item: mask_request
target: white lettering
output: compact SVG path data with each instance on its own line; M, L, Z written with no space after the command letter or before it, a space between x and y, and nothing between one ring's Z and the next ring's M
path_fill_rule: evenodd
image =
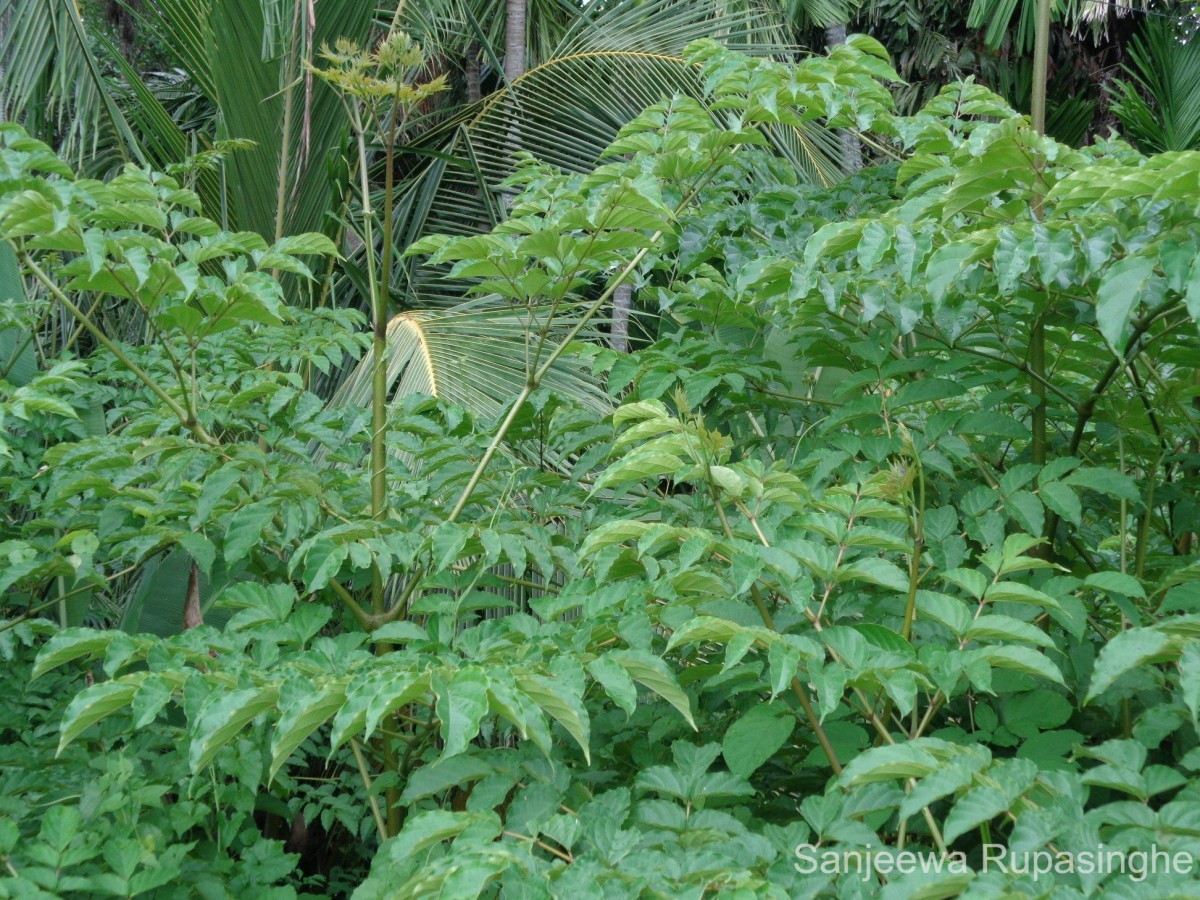
M1006 865L1005 861L1008 855L1008 849L1001 844L984 844L983 851L983 871L986 873L993 864L1004 874L1009 874L1009 870Z
M809 875L814 874L817 870L817 865L814 854L817 849L815 845L805 843L797 845L794 852L797 859L795 866L797 872L804 875Z
M1124 851L1099 846L1092 850L1067 851L1043 849L1014 853L1004 845L988 843L983 846L981 868L984 873L994 869L1006 875L1027 875L1036 881L1049 874L1065 875L1073 873L1084 876L1120 874L1127 875L1135 882L1143 882L1151 874L1191 874L1197 867L1197 859L1187 851L1171 853L1155 845L1147 849ZM928 874L970 874L970 870L965 852L939 853L882 847L862 848L823 848L803 842L795 847L795 870L802 875L822 874L831 877L856 877L865 883L895 875L908 875L918 872Z

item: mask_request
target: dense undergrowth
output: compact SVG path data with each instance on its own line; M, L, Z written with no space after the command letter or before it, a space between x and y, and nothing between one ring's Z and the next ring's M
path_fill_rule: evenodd
M916 117L892 114L889 65L871 40L861 39L792 67L695 44L708 102L668 98L625 127L593 174L567 177L529 160L514 175L508 218L487 235L423 240L414 248L525 316L527 387L501 421L481 421L436 398L400 397L387 416L386 504L376 511L367 470L370 411L326 400L339 373L368 350L358 315L297 303L312 258L337 249L317 234L269 242L206 220L187 183L132 167L108 184L77 179L44 147L9 125L0 130L0 226L31 292L0 307L9 358L0 404L7 511L0 540L5 704L0 714L0 895L11 896L700 897L1195 896L1194 871L1143 871L1154 849L1192 859L1200 848L1200 566L1196 561L1200 153L1140 155L1118 140L1077 151L1035 134L995 96L973 84L950 86ZM818 123L857 129L889 162L826 189L800 183L761 133ZM575 342L625 279L659 317L656 339L627 355ZM925 853L935 871L814 871L811 853L870 849ZM611 415L539 384L561 353L606 377ZM1055 871L1035 874L983 863L987 845L1051 855ZM137 307L145 339L107 333L103 312L113 303ZM81 331L71 349L50 360L28 354L48 326ZM1103 847L1117 852L1118 872L1067 865Z

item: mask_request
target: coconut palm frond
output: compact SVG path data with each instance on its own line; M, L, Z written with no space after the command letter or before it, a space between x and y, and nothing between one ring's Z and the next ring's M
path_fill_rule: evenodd
M497 304L494 299L480 297L447 309L414 310L392 317L388 327L387 385L394 400L419 392L463 407L480 419L497 418L525 385L538 337L527 334L528 315ZM603 413L611 409L611 402L585 364L564 356L547 372L542 385L551 392ZM336 394L332 405L352 404L367 405L371 394L372 362L367 356L354 368ZM551 340L566 333L573 323L561 315L554 324Z
M422 136L415 150L438 149L445 158L432 159L409 181L396 206L396 244L401 248L429 233L469 234L487 230L503 215L502 185L520 152L567 172L588 172L622 126L661 98L679 95L702 97L703 86L683 57L686 45L700 38L718 38L728 46L763 54L791 52L783 36L780 17L763 6L703 0L682 4L668 0L617 0L589 4L549 57L457 117ZM816 125L803 129L770 129L768 135L805 180L827 183L841 176L841 150L836 136ZM437 274L400 257L392 284L413 303L455 303L462 291L440 281Z
M5 118L21 122L34 134L60 144L65 156L82 168L100 158L115 156L125 159L144 160L139 141L116 103L102 65L93 51L89 34L74 0L0 0L0 20L7 16L7 29L0 41L0 58L5 61L3 96Z

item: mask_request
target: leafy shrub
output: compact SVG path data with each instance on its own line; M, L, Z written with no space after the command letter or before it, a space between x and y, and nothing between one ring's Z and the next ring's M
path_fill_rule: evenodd
M985 867L989 845L1059 858L1096 852L1197 854L1196 466L1197 153L1143 157L1117 141L1079 152L1036 135L996 97L974 84L950 86L916 117L895 117L884 82L895 77L874 41L858 39L792 67L697 44L691 51L719 120L693 100L663 100L625 128L595 173L572 177L531 162L518 170L508 219L487 235L429 239L413 248L527 315L534 338L526 388L499 423L477 422L436 400L409 398L391 418L387 515L372 516L358 411L324 407L301 372L357 350L350 317L289 312L261 271L323 244L312 238L273 248L202 225L201 238L133 252L170 220L97 205L98 187L28 177L33 164L55 166L9 130L5 164L35 185L3 196L0 226L59 304L69 291L104 291L72 228L98 228L115 264L181 281L155 341L128 351L105 343L86 361L97 392L115 392L108 433L23 451L47 471L8 544L27 567L11 577L35 603L61 578L90 585L166 551L185 553L214 583L212 608L229 618L166 637L79 628L56 629L40 648L34 679L82 664L103 672L55 717L64 751L124 734L137 754L162 751L176 785L228 780L273 793L296 768L331 752L358 823L328 793L302 802L359 842L379 841L356 897L850 896L1186 896L1195 892L1195 871L1086 870ZM830 189L799 185L762 138L760 128L807 128L813 121L858 129L895 162ZM546 308L581 330L627 278L665 313L662 338L630 356L554 343ZM588 355L623 403L608 420L538 387L546 366L571 348ZM813 871L796 853L805 846L842 852L917 850L943 863L934 871ZM241 327L213 333L229 306L191 301L177 269L211 246L233 259L206 284L217 299L251 294ZM277 847L250 834L236 872L284 877ZM165 204L192 202L156 176L129 172L117 187ZM172 353L202 361L169 388ZM35 262L45 249L80 255L48 271ZM360 602L383 582L391 601L382 613ZM47 841L73 821L56 812Z

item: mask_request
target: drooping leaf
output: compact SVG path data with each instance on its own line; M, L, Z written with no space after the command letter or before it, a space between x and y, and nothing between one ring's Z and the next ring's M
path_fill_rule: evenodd
M746 779L774 756L785 743L795 727L795 717L779 703L753 706L747 713L728 727L722 741L722 752L730 771Z
M193 737L189 753L189 765L194 774L209 764L220 750L257 716L273 708L278 700L278 691L273 688L245 688L213 695L201 710L192 726Z
M130 705L139 685L134 681L121 681L105 682L91 686L76 696L67 707L60 726L59 753L88 727L109 715Z
M1101 649L1092 672L1091 679L1084 702L1088 703L1103 693L1121 676L1140 667L1176 658L1180 651L1178 639L1154 628L1137 628L1124 631L1116 635Z

